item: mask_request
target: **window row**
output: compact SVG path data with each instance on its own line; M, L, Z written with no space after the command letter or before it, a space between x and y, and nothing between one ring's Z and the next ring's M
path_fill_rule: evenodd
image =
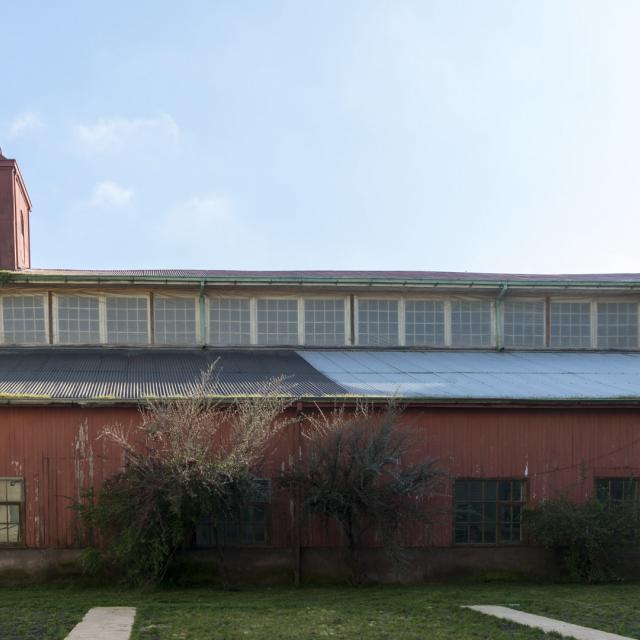
M503 300L497 304L492 300L450 300L395 298L356 298L351 318L349 298L265 298L209 297L201 304L197 297L102 295L53 295L50 315L47 305L48 296L39 295L7 295L0 297L2 343L7 344L47 344L50 336L56 344L188 345L205 343L216 346L279 345L342 346L351 344L374 347L406 346L410 347L505 348L636 349L640 347L638 302L552 301L547 305L544 300Z
M502 479L459 479L454 482L454 543L459 545L474 544L516 544L522 541L522 514L526 502L525 480L506 478ZM232 518L204 518L196 527L194 543L197 547L264 545L269 543L269 521L271 497L271 482L267 479L259 479L257 499ZM20 478L0 478L0 546L18 546L24 543L24 480ZM595 478L595 494L598 500L619 504L627 502L640 503L640 482L634 478Z
M454 490L454 544L512 544L522 542L522 515L526 500L524 479L480 479L456 480ZM595 495L598 500L618 504L629 502L640 503L640 484L636 478L595 478Z

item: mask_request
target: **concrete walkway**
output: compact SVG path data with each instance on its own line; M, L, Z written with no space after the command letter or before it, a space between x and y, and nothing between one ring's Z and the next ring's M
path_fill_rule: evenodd
M128 640L131 633L136 611L135 607L96 607L90 609L85 615L82 621L76 625L66 638L66 640Z
M486 605L475 605L462 607L527 626L540 629L546 633L555 632L565 637L581 640L634 640L631 638L565 622L537 615L527 613L507 607Z

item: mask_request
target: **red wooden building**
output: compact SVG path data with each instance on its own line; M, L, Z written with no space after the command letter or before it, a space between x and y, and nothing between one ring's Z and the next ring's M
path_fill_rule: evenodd
M449 476L438 499L447 512L434 523L406 535L414 560L399 576L372 551L372 573L381 577L419 578L440 573L495 569L540 570L545 555L523 543L520 526L521 507L563 491L582 499L596 494L615 498L637 496L636 476L640 465L640 325L640 274L576 275L523 275L417 272L79 271L31 268L29 244L30 201L15 161L0 156L0 395L0 569L36 570L73 558L79 543L70 502L118 468L119 456L97 435L106 424L137 422L139 403L147 397L170 397L187 393L207 365L217 359L222 391L230 397L251 393L267 378L283 375L299 410L364 398L379 402L395 396L407 407L402 419L415 436L414 458L435 457ZM329 573L340 542L336 532L316 523L297 527L293 498L271 485L265 507L227 533L227 542L257 566ZM284 432L269 467L273 476L298 448L296 426ZM199 549L209 545L205 523L194 540ZM474 503L474 518L458 506Z

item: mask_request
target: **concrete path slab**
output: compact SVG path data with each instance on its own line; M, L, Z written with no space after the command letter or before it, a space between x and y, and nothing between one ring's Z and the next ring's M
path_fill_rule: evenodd
M136 611L135 607L96 607L90 609L85 615L81 622L67 635L66 640L129 640L132 629Z
M555 632L565 637L581 640L634 640L631 638L586 627L572 624L550 618L528 613L502 606L484 605L474 605L462 607L527 626L540 629L546 633Z

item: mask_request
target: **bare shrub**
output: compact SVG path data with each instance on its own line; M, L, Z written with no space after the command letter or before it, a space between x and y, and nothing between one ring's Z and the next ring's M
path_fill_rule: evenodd
M271 440L287 424L283 414L291 402L281 378L272 379L259 386L255 395L223 401L213 393L217 387L213 372L209 369L189 396L164 400L151 399L140 408L141 423L131 431L117 425L105 428L100 436L116 444L123 457L123 469L107 480L101 489L76 506L84 523L96 532L103 544L86 554L93 566L110 566L122 573L130 583L157 583L162 580L175 553L189 542L197 524L206 516L234 519L251 502L260 490L257 480Z
M301 490L304 505L309 512L336 523L345 539L351 582L358 585L365 579L358 556L368 536L379 535L384 548L392 555L402 546L401 533L403 529L419 522L428 522L432 514L426 500L434 491L443 474L438 470L435 459L425 459L415 463L408 462L413 438L399 423L401 411L392 404L378 410L369 405L361 404L351 411L342 406L325 415L321 410L306 417L307 426L302 454L291 471L282 475L282 485Z

